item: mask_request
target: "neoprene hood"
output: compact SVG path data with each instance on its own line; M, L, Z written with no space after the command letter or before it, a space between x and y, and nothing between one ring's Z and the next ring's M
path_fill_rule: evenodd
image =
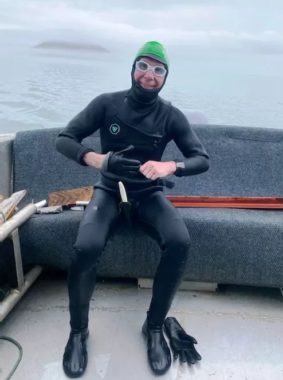
M156 102L159 93L165 84L168 73L168 68L169 62L167 54L162 44L156 41L148 41L139 49L136 55L132 66L131 77L132 81L132 85L130 93L128 98L133 100L139 104L139 107L143 106L150 106ZM136 81L134 77L135 65L136 61L141 57L147 57L152 58L162 63L167 68L167 72L164 78L164 81L161 87L156 89L145 89L138 83Z

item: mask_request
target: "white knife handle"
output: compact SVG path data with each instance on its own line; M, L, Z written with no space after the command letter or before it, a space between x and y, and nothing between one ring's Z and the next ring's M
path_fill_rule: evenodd
M122 202L128 202L128 200L126 190L124 184L120 181L118 182L120 194Z

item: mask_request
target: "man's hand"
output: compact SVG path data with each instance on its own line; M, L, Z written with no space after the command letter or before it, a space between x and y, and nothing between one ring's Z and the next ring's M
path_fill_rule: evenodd
M116 152L109 152L106 156L105 160L103 162L102 166L102 170L108 171L116 174L121 176L126 175L136 175L139 170L141 163L139 160L131 159L124 157L124 154L133 150L134 150L134 146L131 145L126 148L120 151Z
M141 164L139 160L128 159L124 157L124 153L128 152L134 149L133 145L128 147L118 152L109 152L106 154L100 154L93 152L89 152L84 155L84 159L85 163L89 166L95 167L96 169L108 171L120 175L131 175L137 173Z
M193 364L202 359L200 355L196 350L194 345L198 343L195 338L187 334L177 320L173 317L169 317L165 320L164 324L166 335L168 336L173 355L174 361L179 357L181 363L187 362L189 365Z
M140 171L146 178L154 180L160 178L165 177L172 174L176 171L176 163L173 161L164 162L154 161L147 161L140 167Z

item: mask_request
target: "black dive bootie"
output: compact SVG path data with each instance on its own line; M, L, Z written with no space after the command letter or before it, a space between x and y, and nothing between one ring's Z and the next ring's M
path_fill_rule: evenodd
M147 319L142 327L142 331L147 341L147 352L149 364L153 372L157 375L162 375L167 372L171 365L171 355L170 350L164 337L162 329L162 326L154 327L148 326Z
M63 359L63 368L66 375L71 378L76 378L82 376L87 366L88 357L87 352L87 340L89 333L87 328L80 331L75 330L71 330L70 334L69 339L65 348Z

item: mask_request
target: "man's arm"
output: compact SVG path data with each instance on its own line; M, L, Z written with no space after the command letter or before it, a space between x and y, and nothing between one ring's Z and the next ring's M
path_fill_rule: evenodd
M140 167L140 171L145 177L153 180L171 175L173 174L177 176L185 176L198 174L207 171L209 168L209 157L203 146L198 138L191 128L190 124L184 114L176 108L172 107L173 108L169 122L169 133L171 138L173 139L185 158L182 160L175 160L163 162L152 161L148 161Z
M199 174L208 170L209 168L209 157L205 149L195 133L192 129L187 119L183 113L177 109L178 108L173 107L173 113L171 123L169 126L171 133L173 139L180 150L184 156L184 160L174 160L176 163L176 170L174 174L177 176L187 176L192 175Z
M105 96L101 94L88 104L88 106L72 119L68 124L59 134L56 140L56 149L65 156L83 165L88 165L93 166L99 169L100 168L105 155L102 155L95 152L90 148L80 143L84 138L94 133L102 125L104 116L104 102Z

